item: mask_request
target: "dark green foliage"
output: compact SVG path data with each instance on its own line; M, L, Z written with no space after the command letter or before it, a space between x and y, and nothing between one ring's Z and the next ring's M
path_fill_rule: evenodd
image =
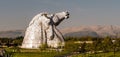
M115 42L113 43L116 50L117 51L119 51L120 49L120 38L116 38Z
M106 53L111 52L112 55L110 56L116 56L116 53L120 51L120 38L116 38L108 37L109 36L105 37L100 37L102 38L98 37L95 37L88 36L84 37L66 37L65 40L65 47L64 47L62 52L57 52L57 51L54 53L59 53L57 54L54 54L54 56L60 56L58 55L60 53L64 53L61 55L66 54L64 55L69 54L70 54L74 52L80 52L80 54L88 54L90 56L91 53L92 55L93 53L94 57L98 54L101 53L105 54ZM17 53L21 52L19 53L23 55L28 54L28 53L23 54L20 50L20 48L16 48L22 44L23 37L16 37L15 39L9 38L10 39L6 38L0 38L1 45L3 45L3 42L6 46L10 47L8 46L11 46L11 42L14 47L13 46L13 50L15 50L15 53L14 54L19 54ZM40 47L40 51L42 51L40 53L47 51L48 55L50 51L48 53L48 50L51 50L46 46L48 45L44 45ZM92 41L92 43L86 43L86 41ZM83 42L85 43L74 43L76 42L80 42L78 41ZM39 55L38 52L37 55ZM113 41L114 39L114 43ZM16 56L18 55L14 55ZM42 56L41 54L40 56ZM100 51L102 52L99 52ZM34 52L33 53L34 55Z
M102 46L102 41L99 39L97 39L93 41L92 46L92 50L96 53L98 52L95 52L101 50Z
M106 37L105 39L104 37L103 44L103 50L104 52L108 52L111 51L113 44L112 39L110 37Z
M68 41L67 43L66 41L65 48L64 46L65 51L73 52L74 51L79 51L80 47L79 49L80 45L81 44L75 43L73 42L75 41Z
M79 51L81 53L85 53L86 51L86 44L85 41L82 45L81 43L81 47Z
M39 47L41 51L45 50L49 47L48 46L47 44L44 44Z
M2 46L7 46L8 47L13 46L17 46L22 44L23 38L24 37L20 36L13 39L14 38L0 38L1 47Z
M22 44L23 38L24 37L20 36L18 37L17 37L14 39L13 40L14 45L16 46L17 44L17 46Z

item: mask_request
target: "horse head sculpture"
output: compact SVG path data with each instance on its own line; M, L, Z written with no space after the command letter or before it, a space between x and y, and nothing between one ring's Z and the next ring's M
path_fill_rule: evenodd
M46 44L51 47L58 47L59 45L59 43L64 43L64 39L62 35L58 29L55 27L58 26L61 22L62 21L65 19L69 18L69 12L62 12L53 14L49 14L45 12L43 13L41 13L37 15L33 18L29 24L29 25L26 30L25 36L21 47L24 48L38 48L44 44ZM64 46L64 44L61 45Z

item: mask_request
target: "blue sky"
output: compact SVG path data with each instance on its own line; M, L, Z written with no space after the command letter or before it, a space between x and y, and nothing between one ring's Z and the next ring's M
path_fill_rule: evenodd
M58 27L61 28L76 26L87 25L120 25L120 0L1 0L0 3L0 31L3 30L11 30L22 29L26 29L26 28L28 25L31 19L37 14L41 12L46 11L52 13L54 13L68 10L70 13L70 18L62 22Z

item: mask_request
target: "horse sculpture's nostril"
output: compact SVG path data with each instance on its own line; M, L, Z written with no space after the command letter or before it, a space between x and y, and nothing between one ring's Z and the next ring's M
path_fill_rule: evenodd
M69 14L68 10L67 12L66 12L68 16Z
M70 15L68 12L67 15Z
M66 19L70 18L69 17L69 15L68 15Z

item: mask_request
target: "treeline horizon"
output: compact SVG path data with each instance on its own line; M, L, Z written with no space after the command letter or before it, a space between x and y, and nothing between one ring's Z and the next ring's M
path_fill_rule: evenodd
M113 53L115 57L116 52L120 52L120 38L116 38L118 37L114 38L109 36L105 37L97 37L86 36L82 37L65 37L65 47L63 49L64 51L62 52L66 51L70 53L75 52L83 53L87 54L91 53L89 54L96 54L101 52L102 53L113 52ZM13 39L14 38L0 38L0 47L6 46L7 47L16 47L21 46L24 38L23 36L20 36ZM92 43L86 43L86 41L92 41ZM79 43L80 41L83 43ZM78 43L74 43L77 42L78 42Z
M84 36L82 37L64 37L64 40L67 41L94 41L98 40L102 41L106 38L113 40L118 40L119 39L120 41L120 38L115 37L117 38L108 36L104 37L96 37L88 36ZM9 46L7 47L11 46L15 46L13 45L18 46L20 46L22 44L24 37L23 36L19 36L14 38L11 38L7 37L9 38L5 37L0 38L0 46Z

